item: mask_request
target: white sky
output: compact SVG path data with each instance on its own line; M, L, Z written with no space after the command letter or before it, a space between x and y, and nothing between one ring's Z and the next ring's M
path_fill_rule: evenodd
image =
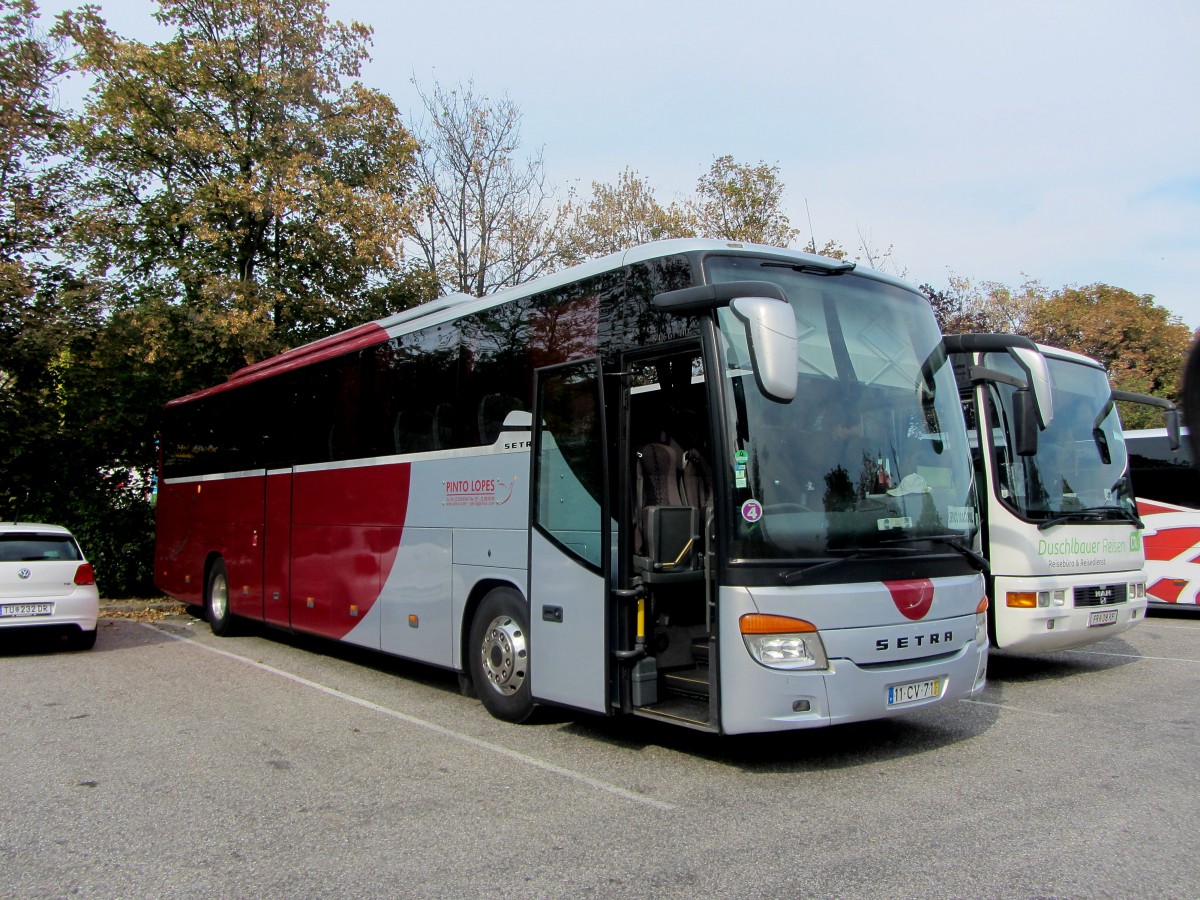
M996 0L821 1L608 0L590 4L565 0L448 0L416 3L330 0L329 16L374 27L373 61L364 70L364 82L389 94L415 121L421 109L411 79L425 86L472 81L480 94L509 97L523 111L524 152L542 149L549 175L564 196L571 185L587 195L592 181L612 183L627 165L639 172L664 204L690 194L715 157L730 153L740 163L779 165L787 213L807 244L809 212L818 246L831 238L856 252L862 234L875 249L894 245L893 258L909 281L944 287L950 274L1017 285L1029 277L1051 288L1104 282L1153 297L1192 328L1200 326L1200 7L1195 0ZM150 0L94 0L117 33L144 40L157 37ZM44 16L80 4L43 0Z

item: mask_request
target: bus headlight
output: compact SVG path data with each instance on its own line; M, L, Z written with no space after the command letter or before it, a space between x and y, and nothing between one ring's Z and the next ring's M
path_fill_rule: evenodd
M985 594L977 606L976 619L976 643L982 646L988 643L987 624L987 610L990 602Z
M767 667L779 669L828 669L828 661L816 626L804 620L784 616L760 614L746 614L739 619L739 626L747 649L756 662Z

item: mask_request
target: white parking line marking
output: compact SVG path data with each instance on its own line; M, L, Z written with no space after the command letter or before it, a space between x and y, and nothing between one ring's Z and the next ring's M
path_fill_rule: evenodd
M1009 710L1043 716L1052 717L1059 717L1061 714L1047 712L1004 704L994 703L967 698L962 698L961 702Z
M1125 658L1132 659L1159 661L1166 661L1190 663L1200 663L1200 660L1195 659L1149 656L1138 654L1118 653L1102 651L1078 649L1066 650L1061 652Z
M207 646L189 638L177 635L148 623L140 622L142 626L181 642L187 643L197 648L232 659L333 697L483 749L587 785L623 798L664 811L673 811L677 808L672 804L646 797L592 777L453 730L327 686L225 650Z

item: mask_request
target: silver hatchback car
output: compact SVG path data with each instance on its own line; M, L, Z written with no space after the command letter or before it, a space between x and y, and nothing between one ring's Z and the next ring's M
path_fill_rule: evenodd
M95 645L99 602L99 597L92 566L85 558L72 534L61 526L20 522L0 522L0 634L16 628L64 632L71 649L88 650Z

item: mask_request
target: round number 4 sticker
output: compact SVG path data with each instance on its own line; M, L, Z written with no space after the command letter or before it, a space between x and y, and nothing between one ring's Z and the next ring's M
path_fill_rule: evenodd
M761 519L763 512L762 505L757 500L751 499L744 502L741 508L741 514L744 520L751 523L755 523Z

